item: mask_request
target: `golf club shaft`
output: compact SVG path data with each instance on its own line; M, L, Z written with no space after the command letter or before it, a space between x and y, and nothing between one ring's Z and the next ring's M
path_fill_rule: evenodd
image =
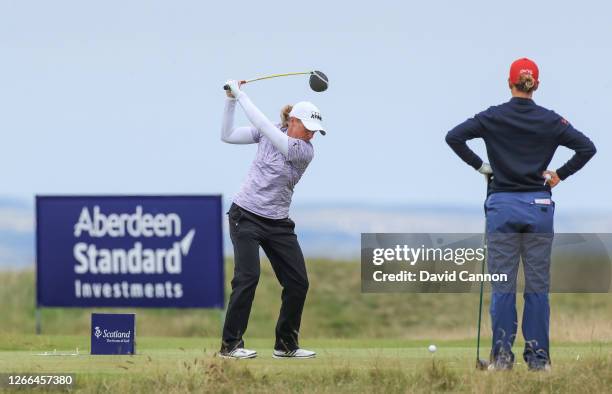
M477 340L477 363L480 359L480 345L481 327L482 313L483 295L483 291L484 283L485 282L481 281L480 286L479 309L478 319ZM483 259L481 274L484 274L484 270L485 262ZM486 257L486 247L485 245L485 259Z
M262 80L275 78L280 77L288 76L301 75L312 74L312 71L307 71L305 72L298 72L288 73L276 74L245 80L240 81L240 84L243 84ZM229 90L229 86L228 85L224 85L224 90Z
M480 344L481 328L482 312L483 296L484 282L485 281L481 280L480 285L479 309L478 318L477 341L477 364L481 363L480 362ZM486 232L487 230L487 226L486 211L485 214L485 226L483 236L483 244L485 251L484 258L482 262L481 269L481 274L484 274L480 277L484 277L485 265L487 258L488 253ZM490 175L485 174L485 179L487 186L487 192L490 179Z
M256 81L274 78L287 76L311 74L312 72L313 71L309 71L305 72L295 72L291 73L275 74L267 76L259 77L248 80L243 81L243 83L248 83Z

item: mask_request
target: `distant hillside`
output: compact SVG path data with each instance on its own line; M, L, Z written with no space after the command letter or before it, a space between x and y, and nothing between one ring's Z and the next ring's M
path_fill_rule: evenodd
M22 200L5 198L0 197L0 267L7 266L23 266L32 265L34 258L34 209L32 204Z
M292 207L291 216L297 224L296 228L305 256L335 259L355 259L359 257L360 243L360 233L365 232L412 232L481 233L483 228L483 212L479 206L441 206L421 204L403 205L383 205L358 203L344 204L320 204L303 204ZM0 267L18 267L31 266L34 261L34 208L32 202L0 198ZM605 213L564 211L555 217L555 227L557 232L587 232L612 233L612 212ZM227 223L224 219L225 233L225 247L226 255L232 255L232 248L227 231Z

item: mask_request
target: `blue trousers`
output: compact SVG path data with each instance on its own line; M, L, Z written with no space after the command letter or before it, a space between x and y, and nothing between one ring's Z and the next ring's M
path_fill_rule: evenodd
M551 195L547 192L509 192L491 194L485 202L487 243L487 262L489 274L506 274L509 279L505 282L493 282L490 310L493 335L491 357L492 361L510 364L514 362L512 347L517 333L516 284L519 262L523 261L525 281L524 308L522 327L525 343L523 358L531 366L538 366L550 362L549 343L549 320L550 312L548 295L550 283L550 259L553 237L554 204L550 199Z

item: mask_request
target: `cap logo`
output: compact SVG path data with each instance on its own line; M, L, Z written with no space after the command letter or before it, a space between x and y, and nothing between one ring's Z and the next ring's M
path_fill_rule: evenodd
M315 111L311 112L311 119L316 119L320 121L322 121L322 118L319 112L313 112Z
M525 73L531 75L533 75L533 71L530 69L521 69L519 72L519 74L523 74Z

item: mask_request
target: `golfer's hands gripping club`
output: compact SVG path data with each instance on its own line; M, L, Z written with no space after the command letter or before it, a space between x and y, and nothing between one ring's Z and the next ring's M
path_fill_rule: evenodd
M244 81L232 80L228 80L224 86L224 90L226 91L226 95L231 98L237 98L240 92L240 86L245 83Z
M548 184L551 188L551 189L555 187L560 181L560 179L556 172L547 170L542 173L542 175L544 178L544 185Z

